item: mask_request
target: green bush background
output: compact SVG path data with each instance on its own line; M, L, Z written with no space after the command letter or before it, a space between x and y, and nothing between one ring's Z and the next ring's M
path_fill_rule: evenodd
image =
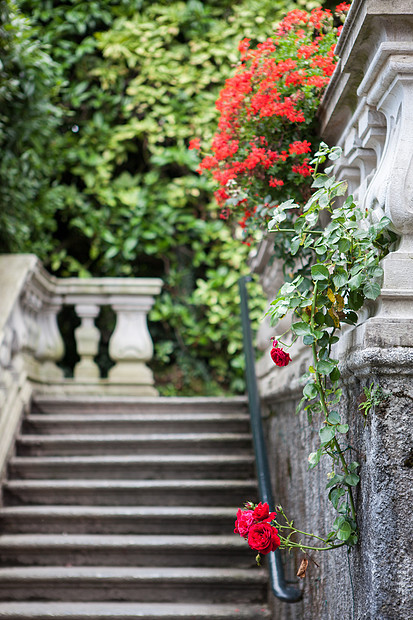
M163 278L165 285L150 315L150 328L155 344L154 371L163 394L242 392L244 387L237 279L249 271L246 263L249 250L220 218L213 202L210 182L196 173L197 153L187 149L190 138L208 139L214 132L216 121L215 98L238 60L237 44L244 36L259 42L271 34L274 25L290 8L313 8L317 2L262 0L152 1L144 0L25 0L0 0L0 230L0 252L35 252L51 272L61 276L154 276ZM266 305L256 282L250 286L252 319L256 325Z

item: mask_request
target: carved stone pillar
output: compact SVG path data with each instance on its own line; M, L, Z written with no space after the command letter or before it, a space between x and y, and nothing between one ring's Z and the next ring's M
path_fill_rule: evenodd
M100 333L94 322L99 313L100 307L95 304L87 303L75 305L75 310L78 316L81 320L81 325L75 329L75 336L77 352L81 359L75 366L74 371L74 378L81 381L83 380L98 379L100 376L100 371L94 359L98 352Z

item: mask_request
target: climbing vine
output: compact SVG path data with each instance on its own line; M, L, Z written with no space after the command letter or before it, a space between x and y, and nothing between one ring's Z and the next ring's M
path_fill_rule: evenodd
M395 236L387 229L390 222L386 216L374 222L371 214L357 206L351 195L344 199L347 189L347 182L335 179L333 164L320 171L321 166L340 157L342 149L321 144L313 160L313 193L303 208L291 199L273 207L273 215L268 227L270 232L276 235L291 234L290 255L296 266L290 280L281 287L268 312L275 324L288 313L292 316L291 328L292 342L288 344L282 341L285 334L280 334L274 341L271 356L276 365L285 366L291 361L290 356L279 344L289 347L299 338L311 349L312 362L304 378L303 396L297 407L297 412L304 407L310 423L319 422L319 447L308 456L309 469L315 468L322 459L328 459L330 464L326 492L336 514L330 531L325 537L298 530L280 506L281 522L273 512L265 523L277 531L278 547L303 550L329 550L342 546L353 547L358 541L357 517L353 491L359 483L359 463L353 459L351 446L348 441L349 425L342 420L339 410L341 396L339 361L334 355L334 346L339 340L340 331L345 324L356 325L359 319L359 312L366 300L375 300L380 294L380 283L383 272L380 264ZM245 520L245 511L254 513L255 505L248 504L237 518ZM291 228L282 228L284 221L292 222ZM322 226L321 221L327 221L327 226Z

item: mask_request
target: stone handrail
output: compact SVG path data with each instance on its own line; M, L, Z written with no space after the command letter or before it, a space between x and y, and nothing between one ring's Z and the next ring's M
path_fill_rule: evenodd
M0 468L6 456L22 412L35 393L67 395L75 394L141 396L157 396L152 373L146 364L153 356L153 345L147 326L147 315L162 287L162 280L155 278L57 278L48 274L34 255L1 255L0 261ZM75 365L73 378L66 378L58 364L64 354L65 346L59 330L57 318L63 306L73 306L81 324L75 330L76 346L80 361ZM102 306L110 306L116 315L116 326L109 343L109 354L114 364L106 378L102 378L98 367L94 360L99 348L100 333L94 322Z

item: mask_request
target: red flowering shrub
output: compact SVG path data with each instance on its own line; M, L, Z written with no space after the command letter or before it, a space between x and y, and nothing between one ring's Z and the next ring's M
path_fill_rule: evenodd
M282 348L278 347L278 343L275 339L273 342L273 346L270 353L272 359L274 363L278 366L287 366L291 360L289 353L285 352Z
M198 167L199 172L209 171L219 186L215 194L218 203L224 210L226 220L231 211L241 218L240 223L247 237L262 220L280 203L290 197L299 202L308 199L311 180L310 162L315 132L315 114L325 87L329 81L337 62L334 52L339 29L334 26L332 12L318 8L310 12L298 9L290 12L280 23L274 35L255 47L250 47L250 39L243 39L239 45L241 61L232 77L228 79L216 103L220 116L218 128L211 145L212 154L205 156ZM338 15L342 15L350 6L341 2Z

